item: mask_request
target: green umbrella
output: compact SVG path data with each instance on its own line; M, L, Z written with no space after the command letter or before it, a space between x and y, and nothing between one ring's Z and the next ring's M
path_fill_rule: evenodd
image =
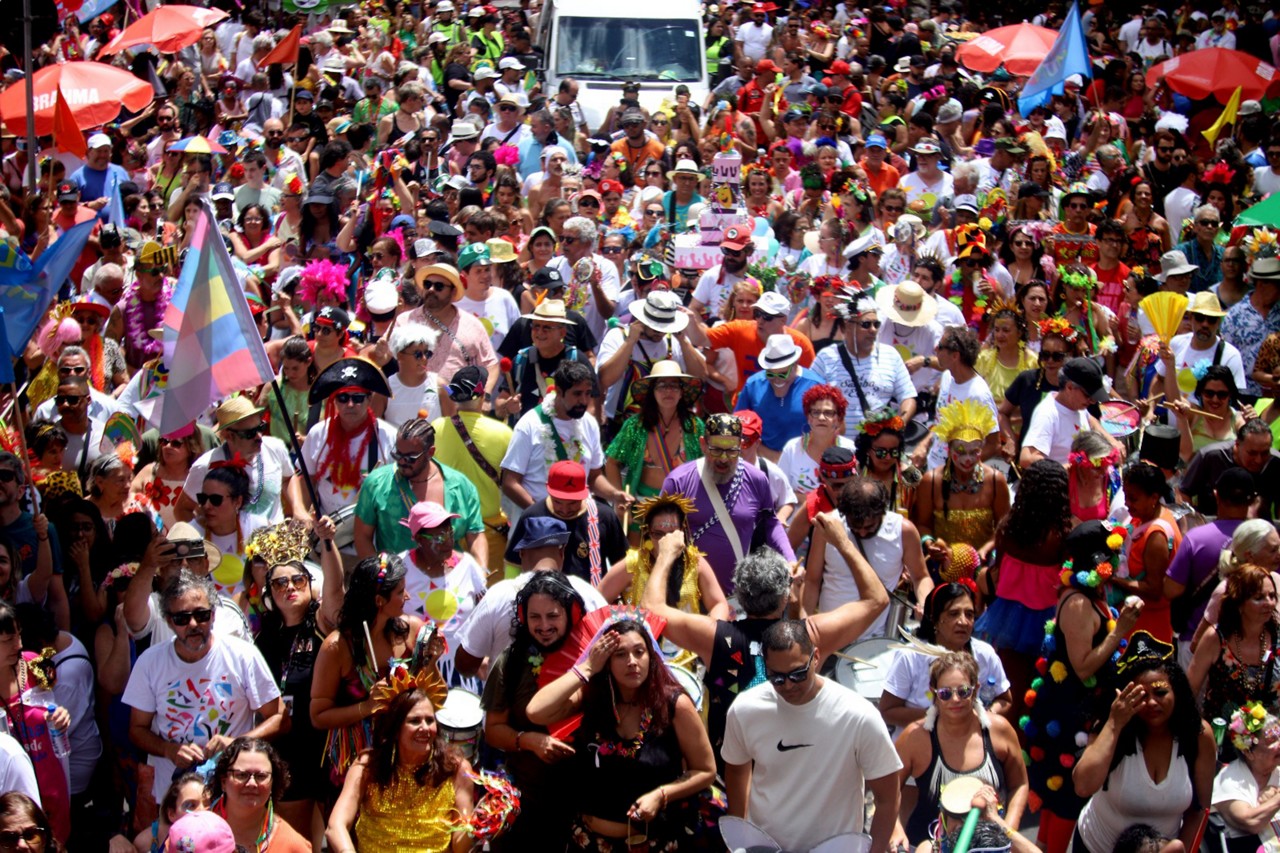
M1263 226L1280 227L1280 193L1273 193L1269 197L1245 210L1235 219L1234 226Z

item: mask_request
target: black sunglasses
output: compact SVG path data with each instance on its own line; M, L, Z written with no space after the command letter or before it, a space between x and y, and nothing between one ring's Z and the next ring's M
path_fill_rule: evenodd
M452 283L447 281L442 282L438 281L433 282L428 281L423 284L424 290L439 292L453 291L454 287Z
M218 494L211 494L200 492L196 495L198 504L202 506L208 504L214 507L220 507L226 499L226 496Z
M229 429L230 433L244 440L251 440L261 435L266 435L270 428L265 421L253 427L247 428L235 428Z
M18 476L16 472L12 470L0 468L0 483L5 484L15 482Z
M271 586L277 590L284 591L290 588L302 588L309 582L309 576L304 573L296 573L288 576L281 575L271 579Z
M87 395L61 394L56 396L56 405L78 405L82 400L86 399Z
M355 404L360 405L365 403L369 396L368 394L356 393L338 393L335 398L337 403L341 405Z
M767 677L770 683L776 686L782 686L788 681L795 683L801 683L808 677L813 662L811 657L804 667L785 673L778 673L771 670L767 672Z
M1066 352L1041 351L1039 358L1040 362L1063 362L1066 358Z
M394 461L405 463L412 463L418 461L425 453L425 451L407 454L396 451L392 451L391 455Z
M206 624L210 622L213 616L213 610L208 608L189 611L169 612L169 618L175 626L184 627L194 619L197 624Z
M889 449L887 448L872 448L872 452L877 459L893 458L896 459L900 458L902 452L900 448Z

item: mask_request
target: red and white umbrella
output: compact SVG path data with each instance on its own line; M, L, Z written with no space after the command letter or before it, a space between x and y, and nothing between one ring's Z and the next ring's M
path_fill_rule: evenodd
M124 106L135 112L145 108L155 96L151 84L136 77L127 70L98 62L79 61L45 66L32 77L37 135L47 135L53 132L55 112L60 91L70 105L76 125L81 129L96 127L115 120ZM0 96L0 116L10 128L21 128L28 112L24 85L9 86Z
M1058 35L1057 31L1026 23L993 29L959 46L956 51L956 59L969 69L985 73L993 72L1003 64L1007 71L1016 76L1030 76L1042 62Z
M101 54L106 55L117 53L126 48L141 45L153 45L160 53L173 53L194 44L199 40L204 29L215 24L228 17L225 11L184 5L166 5L158 7L131 24L102 49Z
M1196 50L1157 64L1147 72L1147 84L1153 87L1162 81L1174 92L1196 100L1212 96L1222 104L1227 104L1236 88L1242 88L1241 99L1260 100L1280 94L1280 74L1275 67L1249 54L1236 50L1215 47Z

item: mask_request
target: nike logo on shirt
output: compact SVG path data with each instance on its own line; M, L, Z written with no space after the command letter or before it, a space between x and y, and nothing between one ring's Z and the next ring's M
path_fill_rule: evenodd
M782 740L780 739L777 744L777 751L784 752L807 747L811 747L813 744L804 743L788 745L784 744Z

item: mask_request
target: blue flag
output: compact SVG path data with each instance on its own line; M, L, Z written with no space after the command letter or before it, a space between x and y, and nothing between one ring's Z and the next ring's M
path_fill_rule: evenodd
M33 337L46 310L78 260L98 220L94 217L79 224L64 233L34 261L30 270L0 269L0 307L3 311L3 321L11 355L18 358L25 349L26 343Z
M7 337L5 324L7 320L2 308L0 311L0 383L7 383L11 384L15 382L13 359L16 355L11 357L11 349Z
M113 172L107 194L108 204L104 211L106 222L112 225L122 233L126 227L126 223L119 183L119 176Z
M1018 99L1018 110L1025 117L1036 107L1048 102L1052 94L1062 94L1066 78L1076 73L1085 78L1092 77L1087 46L1077 4L1073 2L1054 43L1042 62L1028 80Z

